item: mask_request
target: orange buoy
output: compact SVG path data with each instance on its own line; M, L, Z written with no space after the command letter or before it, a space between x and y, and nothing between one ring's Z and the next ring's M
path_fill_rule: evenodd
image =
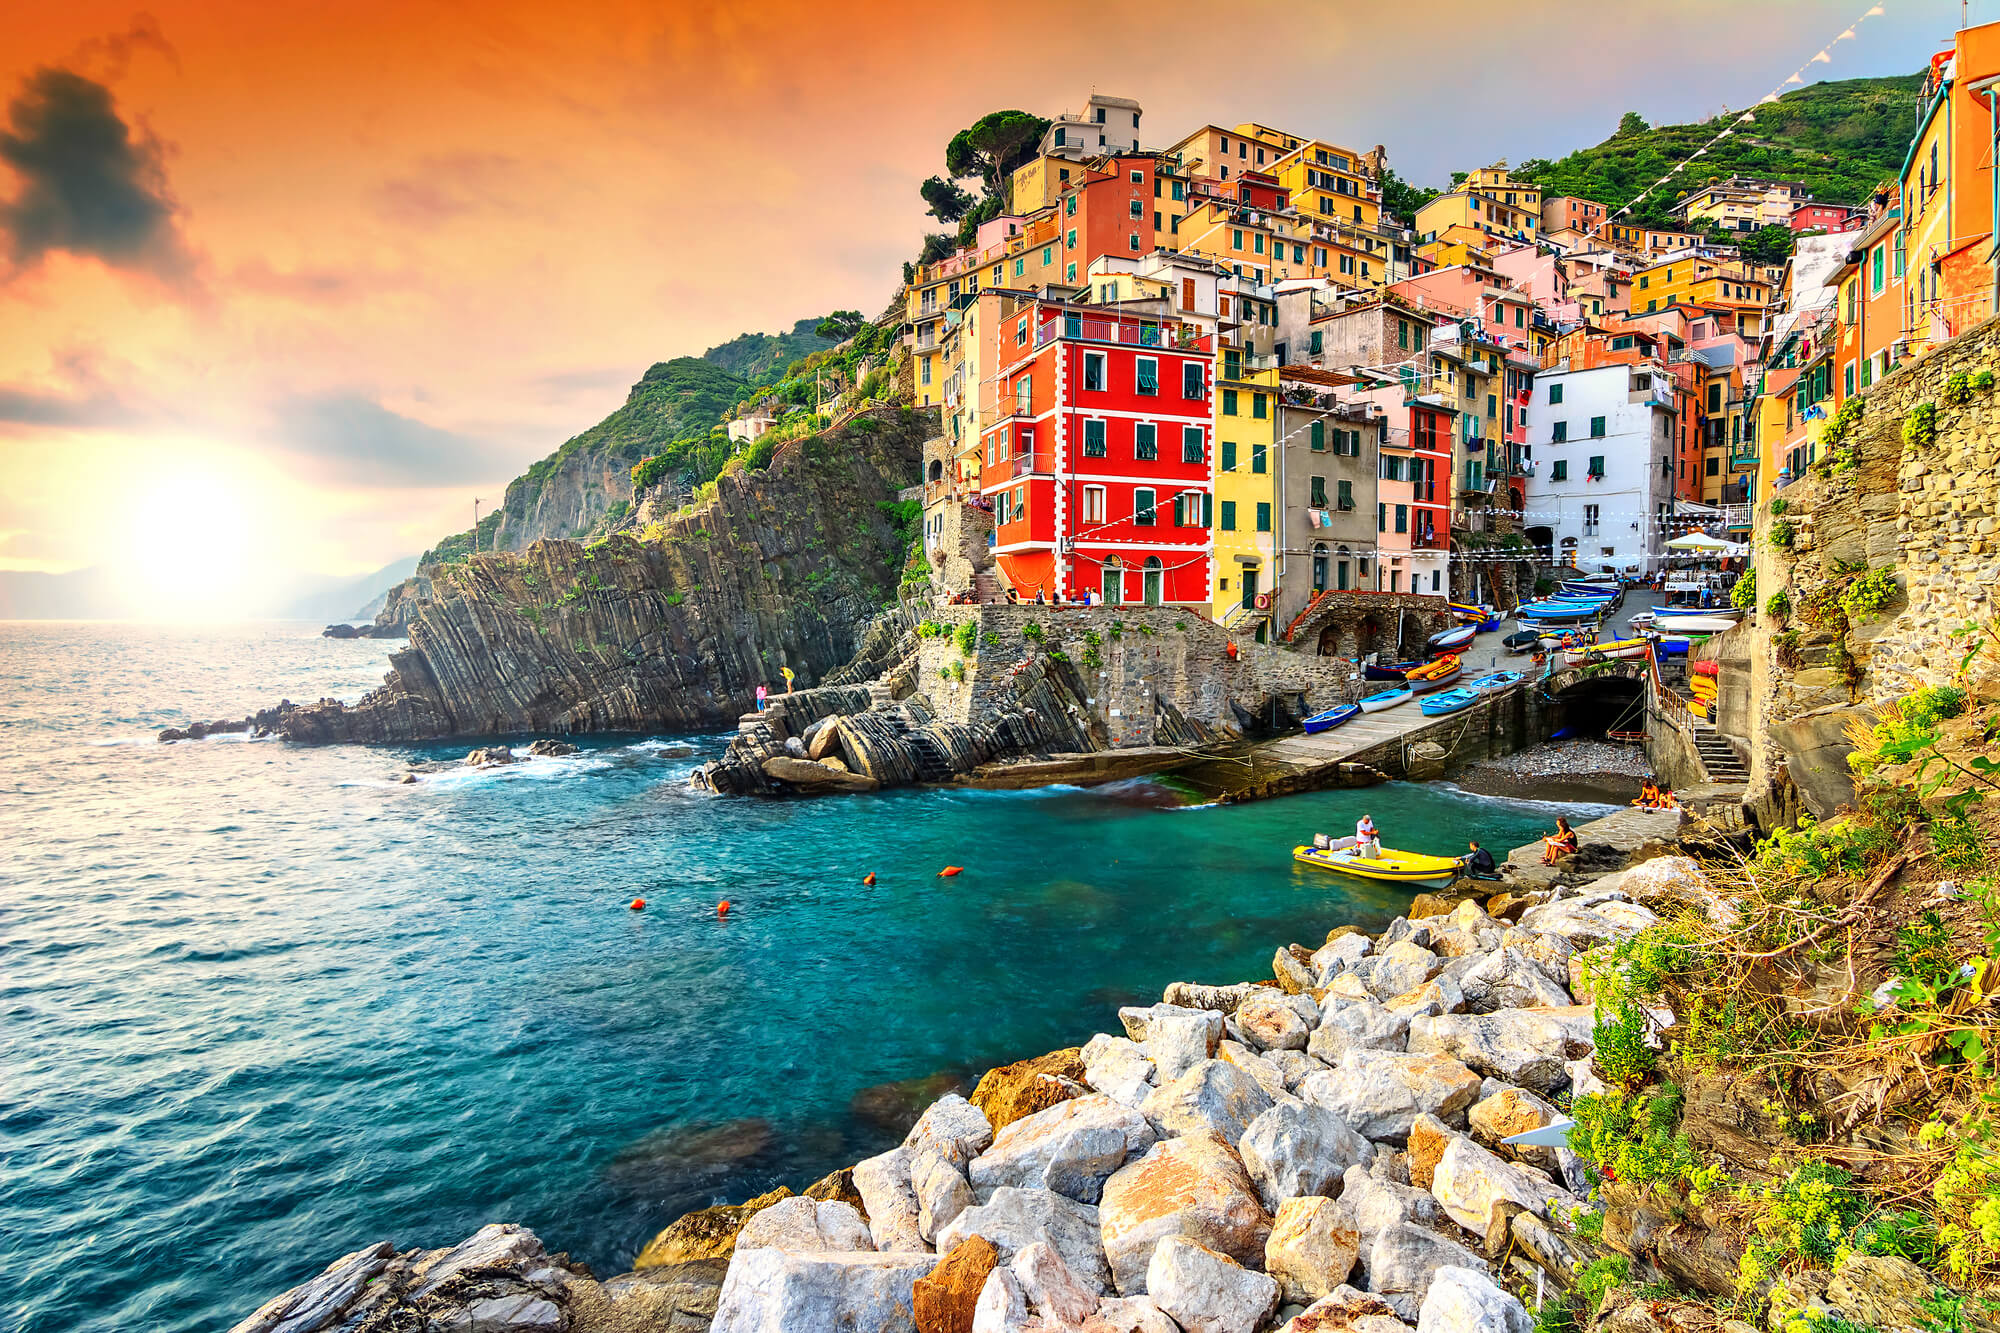
M718 903L716 911L719 918L726 917L731 906L730 900L724 899Z
M635 898L628 905L630 911L642 911L646 906L646 901L642 898Z
M948 866L939 872L939 877L953 877L962 873L963 868L958 866Z
M864 877L863 884L870 886L876 884L877 877L874 872L871 872Z

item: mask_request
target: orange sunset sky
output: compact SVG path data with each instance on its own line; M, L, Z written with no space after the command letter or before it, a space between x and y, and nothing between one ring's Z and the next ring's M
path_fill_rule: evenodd
M1582 0L1407 4L1320 0L1225 5L988 3L526 4L384 3L14 4L0 38L0 570L127 569L152 614L228 613L304 574L357 574L418 551L470 521L472 496L497 497L510 476L610 410L649 363L839 307L881 311L928 223L916 192L954 130L1000 106L1054 115L1097 88L1142 100L1149 139L1163 144L1201 123L1258 119L1364 148L1380 142L1406 179L1441 185L1451 169L1553 154L1603 139L1625 109L1677 121L1756 101L1856 18L1866 0L1690 0L1638 5ZM1812 78L1913 72L1957 24L1957 0L1891 1Z

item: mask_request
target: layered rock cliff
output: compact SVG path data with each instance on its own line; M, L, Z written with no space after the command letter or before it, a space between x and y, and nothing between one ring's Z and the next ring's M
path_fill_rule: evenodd
M819 435L787 443L764 470L721 477L714 500L664 523L657 540L621 534L593 544L540 540L520 554L485 554L428 569L429 596L402 595L388 609L408 616L409 647L394 655L386 683L352 706L329 700L265 710L249 722L301 742L395 742L516 733L687 729L729 723L752 706L758 683L778 684L787 665L806 686L849 661L863 622L894 596L907 535L883 505L918 478L922 440L938 426L935 412L881 407Z

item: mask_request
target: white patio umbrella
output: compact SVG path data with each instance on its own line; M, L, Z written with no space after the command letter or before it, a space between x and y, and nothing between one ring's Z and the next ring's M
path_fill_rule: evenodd
M1693 532L1666 542L1668 549L1717 553L1728 551L1735 544L1700 532Z

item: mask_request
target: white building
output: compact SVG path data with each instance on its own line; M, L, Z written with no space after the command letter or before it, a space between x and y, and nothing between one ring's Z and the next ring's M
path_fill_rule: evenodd
M1060 156L1083 160L1103 154L1138 150L1140 145L1142 108L1136 100L1093 93L1081 113L1064 112L1051 122L1040 143L1040 153L1045 156Z
M1654 362L1570 370L1566 359L1536 375L1530 417L1531 475L1525 479L1523 534L1545 559L1574 563L1584 569L1610 568L1627 575L1644 575L1661 567L1673 490L1673 379Z

